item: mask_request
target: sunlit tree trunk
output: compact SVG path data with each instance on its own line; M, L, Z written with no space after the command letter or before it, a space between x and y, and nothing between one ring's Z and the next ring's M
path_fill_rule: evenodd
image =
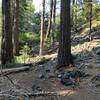
M43 54L44 42L44 30L45 24L44 26L45 16L45 0L43 0L42 6L42 10L41 21L41 29L40 42L40 48L39 55L42 56Z
M2 29L2 38L1 53L1 61L2 65L4 65L8 63L11 63L13 59L13 49L12 38L12 34L11 19L11 11L10 0L2 0L2 24L3 22Z
M52 18L53 6L53 0L51 0L50 7L50 16L49 20L48 25L46 36L46 40L50 34L52 25Z
M59 40L59 44L58 59L58 66L65 66L63 67L67 66L72 63L71 50L71 23L70 18L71 20L70 11L70 0L61 0L61 15L60 19L61 21L60 25L62 26L60 26L61 30L60 28L61 32L60 30Z

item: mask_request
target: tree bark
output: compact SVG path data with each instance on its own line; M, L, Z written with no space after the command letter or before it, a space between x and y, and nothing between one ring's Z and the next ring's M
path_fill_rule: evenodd
M75 27L74 26L74 12L75 4L75 0L72 0L72 19L71 26Z
M56 19L56 2L58 1L54 0L53 0L53 4L52 13L52 26L51 33L52 31L51 38L51 44L53 45L50 45L54 47L55 41L55 34L54 33L55 29L55 25L56 21L55 23Z
M11 25L12 27L11 22L11 13L10 0L2 0L2 17L3 15L2 20L2 24L3 22L2 29L2 38L1 53L1 61L2 65L4 65L8 63L11 63L14 57L13 56L13 51L12 36L12 29Z
M90 0L90 18L89 16L90 23L90 27L89 36L90 42L92 40L91 36L92 28L92 0Z
M43 0L42 6L43 8L42 7L43 12L42 10L41 21L41 29L40 42L40 48L39 55L42 56L43 54L44 42L44 30L45 24L44 26L45 16L45 0Z
M13 46L14 48L13 49L14 55L18 55L19 53L19 0L15 0L15 4L14 15L14 20L13 33L14 31L13 36Z
M52 22L55 23L56 17L56 2L58 1L54 0L53 1L53 9L52 20L53 18Z
M59 37L59 44L58 59L58 66L67 66L71 64L72 64L71 49L71 26L70 17L71 19L70 12L70 0L61 0L61 15L60 20L61 18L60 26L61 24L60 29L61 27L60 31L61 30Z

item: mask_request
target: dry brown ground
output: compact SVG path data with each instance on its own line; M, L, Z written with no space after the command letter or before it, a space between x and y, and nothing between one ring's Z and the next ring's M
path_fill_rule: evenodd
M70 87L67 87L61 84L58 79L55 78L51 79L44 79L46 80L40 79L38 77L40 71L41 73L41 67L39 66L32 67L30 71L18 73L16 74L12 74L8 76L14 81L12 82L14 82L19 86L25 90L29 92L33 91L32 90L32 86L33 84L37 85L41 87L43 91L47 91L56 92L60 94L60 96L44 96L32 98L29 99L32 100L100 100L100 87L95 88L94 84L91 83L91 79L97 74L100 73L100 63L98 63L100 60L96 60L94 61L95 58L87 62L87 67L85 71L88 73L90 73L90 76L85 78L81 79L80 86L75 87L74 89Z

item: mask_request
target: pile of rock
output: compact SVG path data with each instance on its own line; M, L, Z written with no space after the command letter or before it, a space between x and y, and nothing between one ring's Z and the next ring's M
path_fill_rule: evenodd
M91 81L95 86L96 87L100 87L100 74L98 74L94 76L91 80Z
M79 84L80 80L80 77L86 77L88 75L86 74L85 73L85 72L77 70L78 71L70 71L60 72L62 73L58 74L58 78L59 78L61 83L67 86L71 85L74 86L78 84Z

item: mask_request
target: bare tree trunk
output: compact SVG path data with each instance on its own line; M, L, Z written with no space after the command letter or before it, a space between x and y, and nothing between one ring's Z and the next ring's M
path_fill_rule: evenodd
M13 44L14 48L13 49L14 55L18 55L19 53L19 0L15 0L15 4L14 15L14 26L13 30L14 28L13 33L14 31L13 36Z
M3 22L2 29L2 38L1 53L1 61L2 65L4 65L8 63L11 63L13 59L13 51L12 36L12 29L11 25L12 27L11 22L11 11L10 0L2 0L2 17L3 15L2 20L2 24Z
M61 32L59 36L59 44L58 59L58 66L69 66L67 65L72 64L71 49L71 26L70 17L71 19L70 12L70 0L61 0L61 19L60 17L61 21L60 25L61 23L60 29L61 27Z
M44 30L45 24L44 26L45 16L45 0L43 0L42 7L43 7L42 11L43 10L41 17L41 30L40 43L40 48L39 55L42 56L43 54L44 41Z
M51 40L52 40L51 43L53 47L55 43L55 33L54 35L55 27L56 15L56 0L53 0L53 4L52 13L52 27L51 31L52 29Z
M89 36L90 42L92 40L91 36L92 28L92 0L90 0L90 18L89 16L90 23L90 27Z
M52 25L52 13L53 9L52 11L53 7L53 0L51 0L50 9L50 16L49 20L48 25L46 36L46 40L50 34Z
M74 25L75 23L75 30L77 27L77 0L75 0L76 9L75 12L76 13L75 16L75 20Z
M75 27L74 26L74 12L75 4L75 0L72 0L72 19L71 26Z
M56 2L58 1L54 0L53 1L53 10L52 17L53 21L52 19L53 23L55 23L56 17Z

